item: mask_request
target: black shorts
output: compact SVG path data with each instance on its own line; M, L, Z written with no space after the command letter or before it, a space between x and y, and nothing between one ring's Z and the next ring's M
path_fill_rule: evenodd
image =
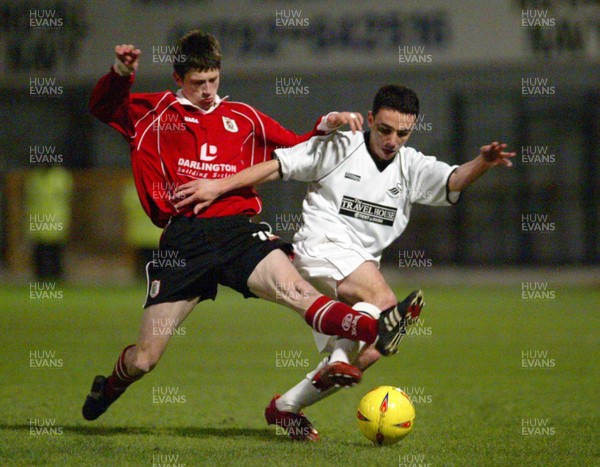
M249 277L259 262L273 250L282 249L287 255L292 255L292 245L279 239L270 239L262 225L250 222L249 217L244 215L210 218L173 217L162 235L159 250L154 251L153 260L146 265L148 287L145 307L155 304L191 299L199 297L200 301L216 298L218 283L230 287L247 297L256 297L249 289L247 283Z

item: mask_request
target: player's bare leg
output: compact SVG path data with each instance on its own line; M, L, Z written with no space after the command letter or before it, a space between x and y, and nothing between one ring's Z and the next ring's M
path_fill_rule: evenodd
M350 342L345 339L337 339L327 365L314 375L312 382L318 390L325 391L333 386L350 387L360 382L362 376L362 372L378 360L382 355L371 345L367 347L364 343ZM386 282L382 274L373 262L366 261L345 278L337 283L337 295L343 301L350 304L361 302L366 302L376 306L380 310L386 310L397 305L397 300L393 292Z
M354 304L358 302L365 302L373 304L382 310L395 306L398 301L394 293L386 282L384 277L374 263L370 261L365 261L347 277L337 283L337 291L339 298L347 303Z
M348 303L366 302L374 305L382 311L397 305L397 298L374 263L368 261L363 263L347 277L337 283L337 295L344 301ZM354 364L363 372L382 356L372 345L367 346L363 345L355 358L349 362ZM332 356L335 357L336 350L340 349L343 350L347 345L337 340Z
M368 261L363 263L347 277L337 283L337 295L344 301L348 303L366 302L374 305L381 310L385 310L398 305L397 298L374 263ZM363 345L355 360L350 360L363 372L378 360L382 356L373 345ZM348 346L340 344L342 340L338 340L332 356L336 354L339 345L342 349ZM418 311L415 310L416 315L414 319L418 318L418 314L422 305L422 298L418 305ZM412 314L414 310L409 310Z
M377 349L386 356L395 353L400 339L400 329L402 318L398 310L392 308L382 313L379 320L356 311L346 304L332 299L321 294L312 286L302 278L289 259L281 250L273 250L255 268L247 282L249 289L256 295L267 300L283 304L299 312L313 329L323 334L342 337L355 341L363 341L375 344Z
M94 420L104 413L113 402L117 400L127 387L154 368L164 352L168 343L176 328L179 327L197 303L198 298L170 303L161 303L147 307L144 311L138 337L136 344L126 347L119 355L112 374L108 378L98 374L94 380L90 394L87 396L82 412L85 419Z
M320 332L332 335L338 335L358 341L365 340L372 342L376 339L383 342L381 322L361 314L347 305L324 296L301 277L288 258L281 250L275 250L268 255L258 264L248 280L248 286L253 293L259 297L286 305L300 313L312 327ZM265 410L265 417L268 423L281 426L293 440L318 441L318 434L306 417L298 410L285 410L286 404L279 401L279 397L275 396ZM398 332L393 336L387 331L388 344L392 339L399 339L399 327L395 327ZM377 337L373 337L373 332L377 332ZM360 335L368 337L363 339Z
M130 347L125 357L126 371L133 377L145 374L153 369L163 354L170 339L174 332L183 322L198 302L198 298L170 303L164 303L148 306L144 311L138 337L134 347Z
M285 253L280 250L275 250L270 253L257 265L248 279L248 288L256 295L261 298L288 306L304 317L306 311L314 301L322 295L317 290L304 280L293 266Z
M341 387L349 387L359 382L361 378L352 378L358 369L361 373L377 361L381 357L381 353L372 345L351 341L347 339L336 339L332 354L325 359L304 379L280 397L277 401L279 409L291 412L296 412L325 398L337 391ZM380 272L372 262L364 262L354 272L337 284L338 297L348 303L366 302L374 305L381 310L398 306L398 300ZM418 311L422 305L421 295L417 293ZM412 301L413 294L406 298ZM345 367L349 363L354 366Z

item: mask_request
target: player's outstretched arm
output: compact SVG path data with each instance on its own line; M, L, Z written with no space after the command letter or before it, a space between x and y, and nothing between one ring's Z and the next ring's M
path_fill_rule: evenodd
M175 199L182 199L174 206L179 210L193 204L194 206L194 213L197 214L203 209L207 207L217 198L228 192L241 188L253 186L279 179L279 162L276 160L270 160L249 167L234 175L226 178L218 179L200 179L189 182L176 188L175 193Z
M270 117L257 111L256 114L260 119L260 124L257 128L262 129L269 145L274 148L279 147L291 147L306 141L315 136L322 136L338 130L346 124L353 133L361 131L364 121L362 115L358 112L341 112L333 111L324 116L320 117L311 131L300 135L292 131L285 128Z
M133 74L138 66L138 61L141 51L130 44L115 45L115 62L112 68L114 72L104 75L95 86L90 97L89 104L90 113L103 122L111 125L124 135L130 136L134 130L128 119L129 93L133 82Z
M488 170L493 167L498 166L512 167L512 162L510 159L517 154L514 152L505 152L504 150L508 145L497 142L492 143L481 147L479 155L472 160L458 167L452 174L448 183L448 187L450 191L462 191L484 174Z

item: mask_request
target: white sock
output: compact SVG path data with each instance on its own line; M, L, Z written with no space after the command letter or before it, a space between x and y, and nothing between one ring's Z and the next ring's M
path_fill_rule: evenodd
M334 387L326 391L320 391L313 386L312 379L317 372L323 367L329 363L330 358L327 357L310 373L306 377L276 400L276 404L277 410L297 413L303 408L311 405L337 391L339 388Z
M364 342L358 342L343 338L339 338L335 340L334 347L329 360L330 362L334 362L339 361L350 364L350 363L355 361L358 354L364 345Z
M364 345L364 342L358 342L347 339L338 338L335 342L333 351L330 356L322 360L315 369L311 372L301 381L277 399L275 404L278 410L297 413L303 408L312 405L338 391L340 387L334 387L325 391L321 391L315 388L312 382L312 378L325 366L332 362L339 361L347 363L353 362Z

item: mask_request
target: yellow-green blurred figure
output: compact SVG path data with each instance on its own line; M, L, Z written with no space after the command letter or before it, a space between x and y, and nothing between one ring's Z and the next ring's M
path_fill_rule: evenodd
M69 231L71 220L71 202L73 187L73 178L70 172L61 166L48 166L44 165L31 170L26 173L24 182L25 198L25 213L27 217L26 228L28 237L33 245L33 261L36 278L43 279L62 279L64 275L64 249L69 237Z
M133 249L135 257L135 271L138 278L146 278L145 270L146 264L154 259L153 255L158 249L159 241L162 230L154 225L144 211L140 204L133 179L131 179L125 186L123 193L123 205L125 209L125 239L128 245Z

